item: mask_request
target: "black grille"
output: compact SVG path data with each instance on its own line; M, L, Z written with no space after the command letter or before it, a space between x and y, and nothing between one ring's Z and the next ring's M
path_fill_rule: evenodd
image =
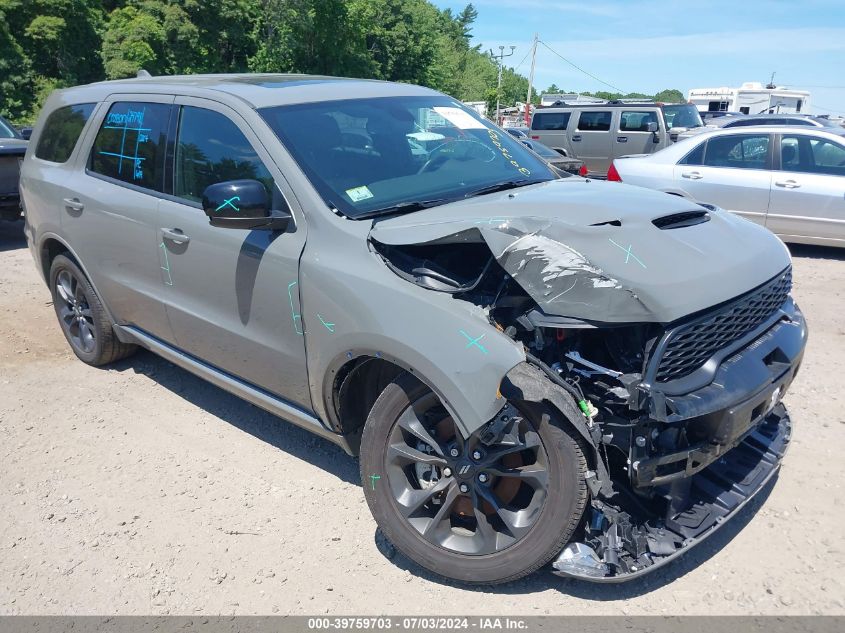
M754 292L715 311L703 319L677 329L672 333L660 359L656 374L656 382L666 382L687 376L697 370L717 352L735 342L767 321L785 302L791 289L791 267Z

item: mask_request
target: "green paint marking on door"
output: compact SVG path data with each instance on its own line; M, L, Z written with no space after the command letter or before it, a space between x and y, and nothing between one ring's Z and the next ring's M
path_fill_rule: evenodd
M294 286L298 284L297 280L288 284L288 292L292 318L293 323L296 333L302 335L303 333L301 326L301 316L296 310L294 304L293 293L292 291Z

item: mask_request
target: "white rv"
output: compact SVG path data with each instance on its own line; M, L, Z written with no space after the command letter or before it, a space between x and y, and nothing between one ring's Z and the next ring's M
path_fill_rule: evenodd
M801 90L796 90L770 85L764 85L758 82L748 82L737 88L722 87L690 89L689 94L689 102L695 105L699 111L731 111L749 114L780 113L804 113L809 112L810 92Z

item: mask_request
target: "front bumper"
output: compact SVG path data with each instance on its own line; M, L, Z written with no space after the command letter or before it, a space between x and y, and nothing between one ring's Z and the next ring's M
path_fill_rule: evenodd
M807 340L807 326L798 307L789 298L774 323L757 332L714 366L712 383L686 394L670 396L653 391L643 403L643 416L631 437L650 438L639 444L631 442L628 481L618 483L622 489L605 499L594 498L587 517L582 543L570 543L553 563L555 574L597 582L621 582L637 577L663 566L706 538L751 500L777 472L791 436L791 421L781 399L799 370ZM660 444L664 435L690 441Z
M689 507L669 520L650 520L638 527L642 529L642 552L627 555L633 562L623 571L612 574L609 566L586 550L570 544L553 563L554 574L602 583L618 583L639 577L664 566L704 540L735 515L776 475L791 438L792 427L788 413L783 404L778 404L766 417L760 425L751 432L735 447L709 466L690 478ZM673 552L666 547L671 542L674 547Z
M712 382L682 396L669 396L654 390L647 404L648 418L635 433L649 437L654 432L665 432L682 427L691 444L680 449L659 448L660 440L643 447L632 446L632 484L639 488L658 486L689 477L700 471L740 443L745 435L759 424L786 392L800 368L808 335L806 323L800 310L790 298L780 312L780 318L761 333L757 333L740 348L724 358L713 372Z

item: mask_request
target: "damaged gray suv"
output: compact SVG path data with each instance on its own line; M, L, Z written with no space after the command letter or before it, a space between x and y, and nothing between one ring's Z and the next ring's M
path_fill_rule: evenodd
M798 371L808 333L801 313L791 298L791 261L785 246L766 229L722 211L635 187L559 176L515 140L450 97L413 85L306 76L236 75L139 78L55 91L44 107L23 165L21 185L29 247L51 291L60 326L76 356L98 366L128 356L140 345L360 457L362 487L382 532L409 558L442 576L474 584L516 580L550 563L557 574L602 582L623 581L659 568L709 535L751 499L777 471L790 438L790 420L780 400Z

